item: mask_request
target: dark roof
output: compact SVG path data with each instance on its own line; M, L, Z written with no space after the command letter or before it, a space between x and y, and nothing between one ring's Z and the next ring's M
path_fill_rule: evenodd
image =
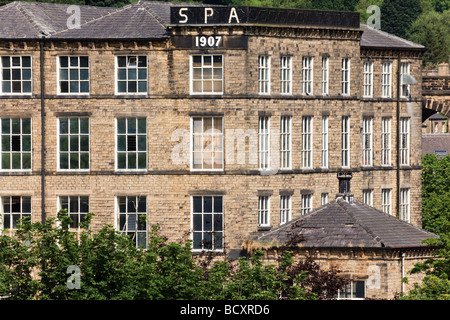
M16 1L0 7L0 39L36 39L43 38L75 40L127 39L131 40L146 39L163 39L169 36L167 27L170 23L170 8L174 6L206 6L202 4L153 1L139 1L120 8L88 6L77 6L80 10L80 28L68 28L67 21L73 12L69 10L69 4L61 4L37 2L24 2ZM361 40L361 47L378 48L422 49L425 47L372 28L361 23L360 27L364 30Z
M435 113L428 118L430 120L447 120L447 117L438 112Z
M337 199L312 211L308 214L295 219L254 239L254 243L259 244L267 248L286 245L293 239L297 239L296 244L301 247L312 248L349 248L353 247L370 248L408 248L425 247L420 241L437 236L381 211L357 201L350 203L342 199Z
M428 154L432 154L436 153L440 155L450 154L450 133L431 133L427 134L422 134L422 155Z
M388 33L380 30L375 29L367 25L361 23L360 28L364 30L361 39L360 43L361 47L379 49L402 49L419 50L423 50L426 48L421 45L407 40Z
M163 21L158 15L154 13L150 5L142 5L140 1L133 4L125 6L122 8L109 13L99 18L87 22L81 25L79 29L72 28L63 30L52 35L51 38L60 39L150 39L157 39L167 37L167 29Z
M57 32L67 29L67 20L72 15L72 11L67 12L70 4L62 4L34 2L24 2L16 1L0 7L0 39L36 39L44 37L48 37ZM80 8L80 24L91 21L117 10L117 8L113 8L89 6L76 6Z

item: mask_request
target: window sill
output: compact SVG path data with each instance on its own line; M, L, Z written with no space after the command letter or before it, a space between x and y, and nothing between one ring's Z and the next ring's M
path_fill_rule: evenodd
M272 229L272 227L270 226L258 226L257 229L259 231L268 231Z

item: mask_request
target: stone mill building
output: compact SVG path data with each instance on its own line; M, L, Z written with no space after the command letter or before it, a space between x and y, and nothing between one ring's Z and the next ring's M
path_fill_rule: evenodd
M355 202L383 216L384 226L389 227L388 218L415 230L421 228L421 134L422 112L421 72L422 46L361 24L357 13L225 6L140 1L122 8L112 8L29 2L13 2L0 7L0 119L1 145L0 168L0 227L4 234L13 234L19 219L29 215L36 222L55 216L60 209L67 209L73 220L72 229L77 233L87 212L95 213L90 229L97 230L107 223L132 236L137 246L145 246L151 225L159 224L161 233L173 242L191 238L194 252L210 251L237 257L245 243L300 218L352 195ZM386 284L380 279L380 292L363 297L391 297L400 287L386 289ZM417 242L406 244L417 252L423 246ZM368 279L366 267L362 273L361 279ZM377 260L368 254L365 260Z

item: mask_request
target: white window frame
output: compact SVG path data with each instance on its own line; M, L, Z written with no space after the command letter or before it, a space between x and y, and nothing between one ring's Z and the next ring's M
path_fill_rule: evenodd
M190 95L223 95L224 89L224 55L220 54L192 54L190 57ZM201 57L201 67L195 67L194 65L194 57ZM205 80L211 81L211 91L205 91L204 84ZM198 80L194 78L194 69L200 69L201 79ZM199 91L194 90L194 84L195 80L201 83L201 90ZM221 66L214 66L214 57L220 57L221 61ZM205 79L205 70L211 69L211 79ZM205 57L211 57L211 65L205 65ZM220 91L215 91L215 84L220 82ZM220 78L213 78L220 69Z
M363 166L373 166L373 117L363 117L362 140L362 158Z
M400 165L409 165L410 151L410 118L408 117L404 117L400 118L400 138L399 136L400 142Z
M302 57L302 94L305 95L313 95L313 70L314 58L310 56L306 56Z
M225 155L224 148L224 119L220 116L193 116L191 119L191 150L190 154L191 162L190 160L191 166L190 167L191 171L224 171L224 159ZM197 168L194 162L196 152L197 153L201 154L201 168ZM202 132L195 132L195 119L201 119ZM205 131L205 119L211 119L212 128ZM205 155L209 155L211 168L205 168ZM196 138L200 139L201 150L195 150L195 142ZM220 122L221 132L216 129L216 122ZM204 144L209 141L211 143L207 145ZM221 162L215 162L218 158ZM219 149L216 148L219 143Z
M381 126L381 165L384 166L390 166L391 164L391 117L382 117Z
M391 215L392 213L392 189L387 188L383 188L382 190L381 188L382 204L382 211L387 214Z
M401 84L400 93L400 98L408 98L410 94L410 85L404 85L402 81L403 77L401 77L405 74L410 74L410 63L408 62L401 62L400 65L400 86Z
M321 205L324 205L328 203L329 202L328 199L328 193L321 193Z
M302 119L302 169L309 169L313 167L313 116L303 116Z
M26 216L29 216L32 220L32 200L33 200L31 196L16 196L2 195L0 198L0 235L13 236L18 228L13 228L13 215L18 216L17 223ZM20 198L20 212L13 212L12 203L13 198ZM23 198L29 198L30 212L24 212L24 207L23 205L24 203ZM5 212L4 203L6 198L9 198L10 208L9 212ZM5 215L9 215L9 222L10 228L5 228L5 219L6 221Z
M363 64L363 81L364 79L363 88L363 97L372 97L373 95L373 61L365 61Z
M361 280L355 281L352 280L349 284L342 289L339 289L338 292L337 296L337 300L364 300L366 297L366 286L365 281ZM354 295L356 292L355 285L356 287L356 282L363 282L364 284L364 292L363 297L355 297ZM349 297L344 297L343 294L343 290L345 290L346 288L350 295Z
M148 244L149 226L148 220L149 216L148 211L148 198L144 195L117 195L115 201L115 228L119 233L124 234L129 232L140 233L145 233L145 246L140 248L147 248ZM138 225L140 219L139 215L145 215L145 230L138 230L139 226ZM122 230L120 228L120 217L121 213L125 215L126 219L125 223L126 229ZM135 223L135 230L130 230L129 215L136 215L134 223ZM128 204L131 199L131 201L135 200L137 204L135 204L136 211L128 212ZM145 198L145 212L139 211L139 204L140 198ZM126 198L125 212L120 212L120 198ZM136 239L136 247L139 248L137 238Z
M283 94L292 94L292 56L281 56L280 61L280 93Z
M132 54L128 55L119 55L115 56L115 95L147 95L148 93L149 80L148 79L148 59L147 55L141 54ZM136 92L128 92L128 83L129 82L128 75L128 70L136 68ZM146 69L146 76L145 81L146 83L146 92L139 92L139 70L143 70ZM118 75L119 69L123 69L126 70L126 80L119 80ZM127 88L126 92L119 92L119 81L126 81L126 88ZM145 57L146 61L146 67L139 67L138 65L139 57ZM119 60L118 62L119 57L126 57L126 67L119 67ZM136 57L136 67L132 66L129 66L129 57Z
M410 221L410 189L408 188L401 188L400 191L400 208L399 217L400 219L409 223Z
M323 56L322 59L322 87L321 85L322 91L322 95L328 95L329 93L329 57L327 56Z
M83 230L89 230L90 225L88 229L83 229L80 224L82 223L82 214L86 217L90 210L90 197L86 195L66 195L64 196L58 196L58 212L63 209L64 209L62 204L63 198L67 198L67 212L68 216L72 219L72 223L76 223L77 227L72 227L72 224L69 225L70 231L75 232L79 235L81 234ZM87 205L88 209L86 212L80 211L81 203L83 199L81 198L87 198ZM78 210L72 212L70 203L74 200L78 201L77 202L77 206ZM74 215L78 218L76 222L73 222L72 215Z
M260 55L258 58L258 90L259 94L267 95L270 94L271 78L270 66L271 62L271 57L267 55Z
M382 98L391 98L392 94L392 62L383 62L382 65Z
M259 155L259 170L270 170L270 116L260 116L258 123L258 135L259 147L258 151Z
M137 117L116 117L115 120L115 171L146 171L148 167L148 129L147 118L145 117L135 116ZM138 122L138 119L145 119L146 129L146 133L138 133L138 124L136 123L136 133L128 133L128 119L134 119L134 121ZM139 140L139 136L145 136L145 164L145 168L138 168L139 159L138 159L139 153L144 153L144 151L138 150ZM132 151L128 150L128 136L136 136L136 150ZM128 157L128 153L136 153L136 168L129 168ZM126 127L126 133L118 133L118 119L125 119ZM119 168L119 153L125 153L126 157L126 168ZM118 150L119 140L119 136L125 136L126 144L126 150Z
M341 90L341 95L346 96L350 95L350 58L343 58L342 60L341 73L341 85L342 83Z
M209 252L223 252L224 250L224 196L206 195L200 195L198 196L191 196L191 230L192 250L194 252L208 251ZM201 212L195 212L194 203L194 198L201 198L202 205ZM205 197L211 197L211 212L205 212ZM206 230L205 225L205 215L211 215L211 230ZM195 229L195 225L194 220L196 215L201 216L201 230ZM211 234L211 248L205 248L205 234ZM194 233L201 234L201 240L200 242L201 248L197 248L196 246ZM217 208L215 204L217 200L216 198L221 198L222 206L220 212L216 211ZM221 215L220 227L216 226L216 222L215 215ZM220 245L218 242L216 236L219 234L220 240Z
M284 224L291 220L291 196L289 195L283 195L281 196L280 197L280 225Z
M344 169L350 167L350 117L348 116L343 116L342 118L341 129L342 129L341 134L341 165Z
M90 118L82 116L80 117L59 117L57 123L58 128L57 129L58 136L57 143L57 167L58 171L89 171L90 169ZM88 154L88 168L75 168L70 168L70 155L74 153L78 154L78 163L79 167L81 163L81 154ZM61 151L60 148L61 136L63 135L68 137L68 151ZM80 119L82 118L88 120L88 133L80 133ZM81 136L88 136L88 149L86 152L85 150L81 151L80 141ZM78 133L70 133L70 119L77 119L78 125ZM61 163L60 161L61 157L61 153L68 153L68 168L61 168ZM71 151L71 136L78 136L78 151ZM67 133L61 134L61 119L68 119L68 124Z
M301 197L301 214L302 216L307 214L312 211L312 199L313 195L311 194L302 194Z
M363 192L363 203L370 206L373 206L373 189L364 189Z
M291 125L292 121L292 116L281 116L280 121L280 169L291 169L292 165L292 141L291 143L292 127Z
M33 128L32 117L28 118L26 117L22 118L12 117L2 117L0 120L0 172L28 172L32 171L33 165ZM12 136L19 136L20 142L20 151L12 151ZM20 169L12 168L13 162L13 154L20 154ZM3 169L3 153L9 153L10 168ZM12 124L13 120L20 120L20 133L13 133ZM23 119L29 119L30 123L30 133L23 133ZM23 150L23 136L29 136L30 140L30 150ZM23 168L23 158L24 154L29 154L30 158L30 168ZM9 133L3 133L3 120L7 120L5 119L9 119L10 127ZM9 151L3 151L3 137L9 136Z
M321 154L321 167L324 168L328 168L328 156L329 152L328 148L328 138L329 140L328 133L328 122L329 118L327 115L323 115L325 116L322 116L322 132L321 139L322 137Z
M258 227L269 227L270 225L270 196L259 196L258 199Z
M85 55L75 56L71 56L63 55L57 57L57 95L89 95L91 87L90 80L90 57ZM78 82L78 92L70 92L70 82ZM87 82L89 87L87 92L80 92L80 87L81 82ZM61 92L61 81L68 81L68 92ZM80 60L81 56L87 58L88 63L88 67L80 67ZM67 69L68 73L67 80L61 80L60 75L62 69ZM81 70L87 70L88 74L88 80L81 80L80 73ZM63 68L61 66L61 58L68 58L68 66ZM77 80L71 80L71 70L77 70L77 74L78 78ZM70 63L71 58L77 58L78 64L76 67L72 67Z
M24 55L4 55L0 57L0 95L10 96L19 95L32 95L33 91L33 60L32 56ZM16 82L20 81L21 87L21 92L12 92L12 71L15 69L20 69L20 80L15 80ZM5 81L11 82L11 92L3 92L3 72L6 68L10 69L10 75L11 79ZM30 57L30 67L23 67L22 64L23 57ZM30 82L30 92L23 92L23 82L25 81ZM30 69L30 80L23 80L23 71ZM10 61L10 67L3 67L3 58L5 58L8 57ZM20 66L13 66L12 59L15 58L20 58Z

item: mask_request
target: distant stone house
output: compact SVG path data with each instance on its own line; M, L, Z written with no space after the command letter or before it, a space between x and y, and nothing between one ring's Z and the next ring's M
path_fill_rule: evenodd
M301 258L311 254L324 269L335 265L340 271L341 275L351 280L348 288L340 291L337 299L392 299L402 292L407 292L415 283L419 283L423 275L416 274L412 275L406 273L418 262L429 257L433 249L422 243L423 239L438 237L433 234L410 224L391 215L355 200L351 198L339 198L283 225L273 229L249 241L246 246L247 250L264 249L268 261L274 261L279 257L283 249L294 250L297 258ZM403 277L408 277L408 283L401 282Z

